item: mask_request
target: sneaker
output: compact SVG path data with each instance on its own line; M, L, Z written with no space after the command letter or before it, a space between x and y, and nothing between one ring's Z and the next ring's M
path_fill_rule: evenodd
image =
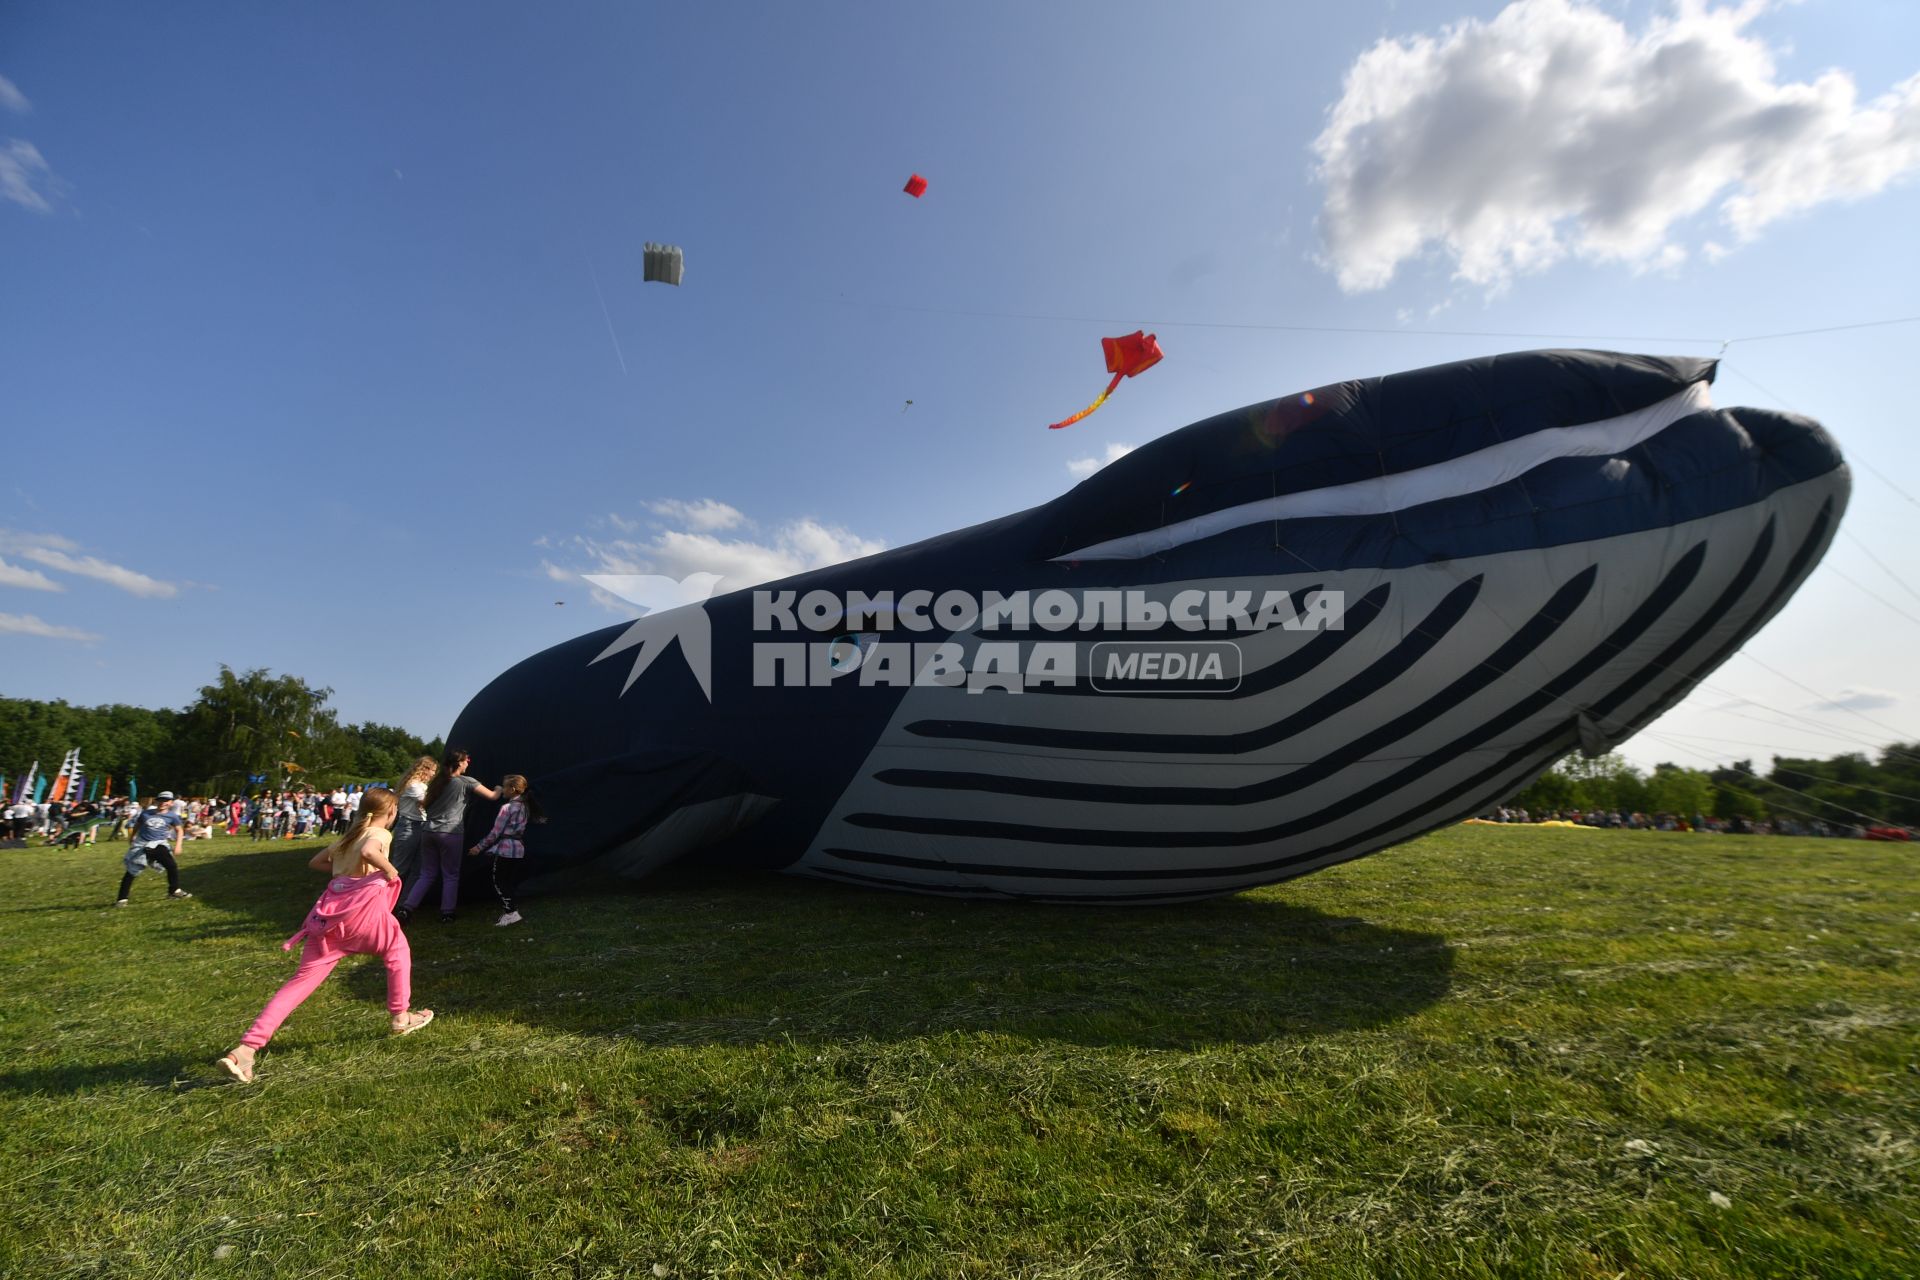
M456 914L451 912L442 912L439 919L442 924L450 924L455 922L456 918Z
M505 927L519 923L524 917L516 910L504 913L496 922L496 927Z
M193 896L191 893L184 890L176 889L169 893L169 897L175 899L187 899Z
M400 906L395 909L394 914L399 921L404 924L411 920L413 913L411 909L404 906Z
M113 905L117 908L126 908L129 904L129 900L125 898L121 898L116 900Z

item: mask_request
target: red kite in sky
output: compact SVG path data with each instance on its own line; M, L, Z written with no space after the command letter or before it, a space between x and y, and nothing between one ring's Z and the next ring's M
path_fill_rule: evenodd
M1130 335L1101 339L1108 371L1114 375L1107 387L1091 405L1064 420L1051 424L1049 429L1058 429L1074 424L1097 410L1124 378L1134 376L1157 364L1164 357L1155 336L1136 331Z

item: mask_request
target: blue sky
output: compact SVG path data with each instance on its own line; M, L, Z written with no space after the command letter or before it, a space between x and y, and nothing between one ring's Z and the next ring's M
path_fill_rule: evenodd
M582 571L786 570L913 540L1049 499L1097 459L1221 410L1307 387L1500 350L1563 344L1713 355L1719 340L1920 314L1920 93L1920 7L1849 0L1724 9L1543 0L1339 6L1100 4L927 6L339 5L294 12L227 6L77 6L14 0L0 14L0 433L10 456L0 520L0 687L12 695L183 706L222 663L294 672L333 689L341 715L442 733L471 693L514 660L618 617L577 578ZM1717 401L1788 406L1825 421L1856 463L1856 499L1828 561L1780 619L1629 755L1643 762L1843 750L1919 733L1919 507L1859 463L1920 495L1911 410L1920 324L1733 344ZM1097 338L1146 325L1168 358L1071 431L1044 431L1104 385ZM1545 87L1531 109L1475 113L1483 75L1506 92L1538 50L1571 51L1589 75ZM642 284L645 240L685 246L684 287ZM1637 132L1633 105L1676 85L1690 95L1674 126ZM1591 110L1628 113L1570 151ZM899 190L916 170L931 184L920 201Z

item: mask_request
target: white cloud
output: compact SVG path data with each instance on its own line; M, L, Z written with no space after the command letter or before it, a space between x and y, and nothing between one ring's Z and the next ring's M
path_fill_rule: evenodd
M18 114L30 114L32 110L31 103L15 84L5 77L0 75L0 109L6 109Z
M34 615L20 615L9 613L0 613L0 633L26 635L91 643L102 639L99 635L74 628L48 623Z
M1091 456L1071 460L1066 464L1070 474L1079 479L1083 479L1093 474L1098 470L1124 456L1136 447L1129 444L1111 443L1106 446L1104 456L1097 457Z
M179 589L177 585L90 555L75 555L80 548L72 540L54 534L24 534L0 528L0 550L55 570L98 580L137 596L152 598L164 598L176 595ZM50 583L45 589L60 590L59 585ZM22 571L44 578L33 570ZM11 585L32 585L16 582Z
M41 154L31 141L9 137L0 146L0 197L36 212L51 213L54 207L52 197L57 194L60 184Z
M1735 243L1750 242L1771 222L1819 204L1867 197L1920 166L1920 74L1862 106L1850 75L1831 69L1809 82L1781 82L1768 45L1745 30L1769 5L1755 0L1730 8L1685 0L1635 34L1613 15L1585 0L1516 0L1489 21L1465 20L1435 35L1381 40L1357 58L1313 150L1327 193L1320 220L1325 262L1349 293L1385 287L1401 264L1435 248L1453 262L1455 278L1491 290L1569 256L1671 271L1688 251L1674 240L1676 225L1713 205ZM1705 254L1714 261L1726 250L1718 243Z
M40 571L8 563L4 558L0 558L0 586L57 592L65 589Z
M786 522L757 537L720 537L714 527L756 526L735 508L708 499L695 502L672 501L647 504L657 514L675 516L686 528L664 528L644 538L596 539L579 535L556 543L572 553L573 564L542 560L541 571L554 582L576 583L585 575L657 575L681 581L696 573L718 574L721 579L716 592L724 593L880 552L887 544L809 518ZM630 604L595 586L590 594L597 603L625 617L638 616Z
M647 504L649 510L668 519L681 521L695 530L710 532L732 529L746 523L746 516L734 507L710 498L691 501L670 499L651 502Z
M166 598L177 594L178 588L175 584L153 578L143 573L90 556L75 557L51 548L23 549L22 556L48 567L101 581L134 595L153 598Z
M1808 704L1806 709L1820 711L1844 710L1861 711L1891 708L1899 702L1898 696L1888 691L1880 689L1845 687L1832 700L1824 700Z

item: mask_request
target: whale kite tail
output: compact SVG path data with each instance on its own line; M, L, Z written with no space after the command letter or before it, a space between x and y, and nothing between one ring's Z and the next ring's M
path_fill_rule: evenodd
M1107 387L1093 403L1072 416L1050 425L1049 429L1060 429L1080 421L1101 407L1123 378L1134 376L1157 364L1164 356L1157 343L1157 337L1137 330L1132 334L1114 338L1102 338L1107 370L1114 375Z

